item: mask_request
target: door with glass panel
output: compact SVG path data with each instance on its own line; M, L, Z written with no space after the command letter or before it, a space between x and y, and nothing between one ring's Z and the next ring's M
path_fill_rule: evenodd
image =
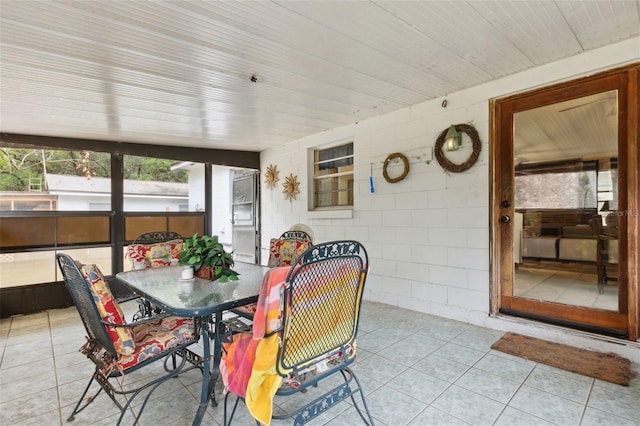
M258 259L257 231L258 229L258 216L257 212L258 204L257 200L258 194L257 189L259 176L257 171L248 169L235 169L231 170L232 176L232 198L231 202L232 214L232 243L235 260L251 263L257 263Z
M627 214L629 202L627 188L627 163L622 161L630 148L627 141L628 76L626 72L614 72L496 101L494 118L496 141L495 146L492 215L494 266L494 311L619 337L629 336L629 280L627 274Z

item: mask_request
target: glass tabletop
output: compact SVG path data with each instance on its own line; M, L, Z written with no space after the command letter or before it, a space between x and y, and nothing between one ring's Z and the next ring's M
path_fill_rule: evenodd
M121 272L116 275L117 279L130 288L137 294L146 298L153 304L174 315L195 317L200 316L205 316L257 301L261 281L268 268L260 265L236 262L233 269L239 273L237 281L220 282L219 280L210 281L196 277L190 280L181 280L182 266L176 266Z

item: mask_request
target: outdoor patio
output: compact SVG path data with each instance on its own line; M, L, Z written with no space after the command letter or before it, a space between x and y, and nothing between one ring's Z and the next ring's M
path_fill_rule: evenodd
M563 371L491 350L490 346L501 336L501 332L376 303L364 302L360 329L356 370L363 385L371 411L378 425L596 425L638 425L640 417L640 377L634 378L628 388ZM0 425L63 425L89 379L93 364L77 351L84 341L85 332L74 307L0 320ZM188 372L160 387L153 395L141 419L141 425L190 425L195 413L201 385L198 370ZM96 401L76 417L73 426L115 424L119 411L105 394L100 394ZM345 402L317 418L312 424L348 425L359 424L358 413ZM222 404L209 409L203 425L222 425ZM242 406L233 424L255 425ZM291 400L276 399L277 410L286 409ZM135 301L124 305L126 313L135 311ZM124 387L135 381L135 377L128 377ZM221 388L218 383L217 396L221 403ZM634 369L640 373L640 365L634 364ZM285 424L275 420L274 425Z

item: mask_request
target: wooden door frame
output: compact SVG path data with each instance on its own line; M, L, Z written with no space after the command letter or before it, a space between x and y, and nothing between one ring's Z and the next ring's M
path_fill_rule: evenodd
M626 106L626 126L618 130L626 143L626 149L618 154L619 164L625 160L627 174L621 178L626 181L627 190L626 211L627 229L626 245L620 248L622 257L626 255L628 260L625 268L619 272L625 275L628 286L626 305L626 328L629 340L636 341L639 337L640 298L638 284L640 269L640 245L638 241L640 237L640 170L639 113L640 64L636 63L623 67L614 69L586 77L502 98L490 100L490 210L489 214L490 246L490 315L497 316L502 305L501 278L505 278L513 285L513 267L502 268L512 262L513 233L507 233L506 237L502 236L500 217L505 214L513 217L514 206L504 207L500 198L502 188L513 183L512 173L513 145L505 150L501 149L501 141L508 137L513 128L513 114L510 110L510 106L514 100L520 100L559 90L574 90L581 96L580 86L609 76L626 78L627 97L622 106ZM620 314L612 312L608 319L603 315L605 322L615 324ZM535 305L536 301L528 301L527 304ZM508 157L512 160L502 161Z

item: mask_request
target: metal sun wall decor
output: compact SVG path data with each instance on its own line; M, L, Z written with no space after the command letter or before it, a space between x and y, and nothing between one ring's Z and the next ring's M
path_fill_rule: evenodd
M277 169L277 165L270 164L267 168L265 174L265 183L268 189L274 189L276 185L276 184L279 180L279 172Z
M285 178L285 182L283 184L283 191L282 191L285 196L285 198L291 202L297 199L297 195L300 193L299 188L300 183L298 182L297 177L291 174Z

